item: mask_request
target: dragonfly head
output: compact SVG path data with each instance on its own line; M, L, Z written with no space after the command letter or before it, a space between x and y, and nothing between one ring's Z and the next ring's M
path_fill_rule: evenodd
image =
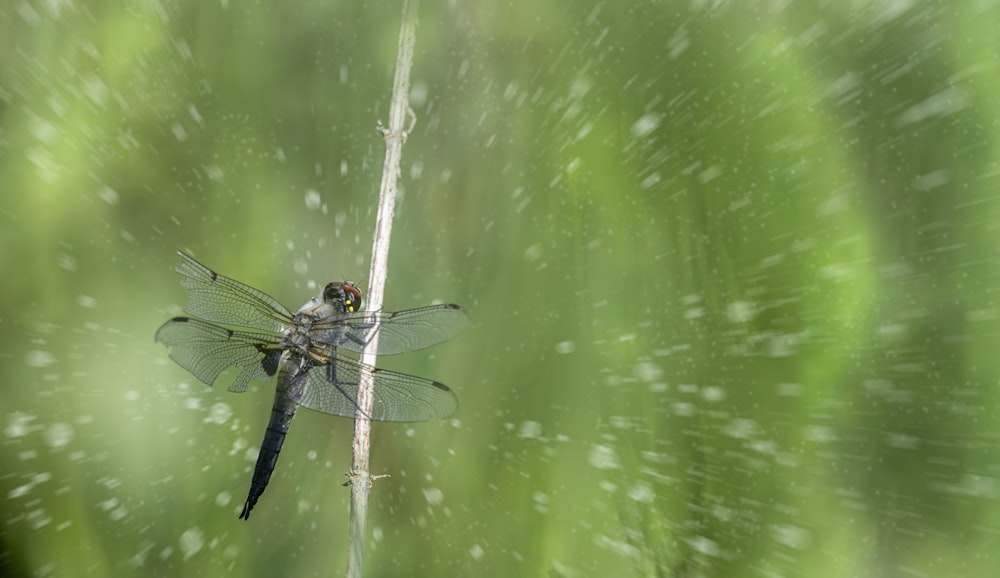
M362 300L361 291L352 282L347 281L343 282L331 282L326 285L323 292L323 302L332 306L338 311L347 313L359 311L362 304Z

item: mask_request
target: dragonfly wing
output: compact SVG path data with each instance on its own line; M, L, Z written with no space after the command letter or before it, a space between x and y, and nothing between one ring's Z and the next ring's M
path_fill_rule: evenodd
M215 272L184 253L178 252L183 261L175 268L184 278L181 284L190 292L185 311L190 315L212 322L276 332L291 323L291 313L275 299L263 292L240 282Z
M201 320L187 317L177 317L168 321L158 329L155 339L170 348L170 357L181 366L189 371L204 383L211 386L222 372L229 367L235 366L239 372L229 391L244 392L252 379L266 381L276 372L282 353L279 337L275 335L230 330Z
M438 382L400 373L374 368L374 406L370 418L376 421L413 422L448 417L457 410L457 398L447 386ZM361 363L356 360L337 355L330 364L317 366L311 369L307 377L307 383L300 405L309 409L339 416L354 417L357 409L357 397Z
M469 325L469 315L462 307L452 304L443 304L395 312L361 312L324 320L314 325L310 339L359 353L377 333L378 337L377 354L385 355L426 348L451 339Z

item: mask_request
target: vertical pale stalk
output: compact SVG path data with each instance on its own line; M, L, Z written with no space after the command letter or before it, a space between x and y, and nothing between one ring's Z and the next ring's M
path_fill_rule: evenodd
M408 115L412 115L408 103L418 0L403 0L403 9L396 66L387 128L382 129L386 148L373 244L367 308L371 310L381 310L387 267L388 254L402 150L407 133L404 127ZM362 577L369 491L373 482L369 467L370 433L371 425L369 417L373 407L373 385L371 372L362 370L359 386L353 443L353 458L351 475L351 536L347 578L358 578ZM362 367L373 367L375 363L378 334L361 354Z

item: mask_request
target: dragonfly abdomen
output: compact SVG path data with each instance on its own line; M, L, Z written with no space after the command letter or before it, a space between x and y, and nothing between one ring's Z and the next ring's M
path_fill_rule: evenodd
M265 489L272 473L276 466L277 460L298 404L279 391L276 394L270 420L260 447L248 496L239 518L248 520L250 512Z

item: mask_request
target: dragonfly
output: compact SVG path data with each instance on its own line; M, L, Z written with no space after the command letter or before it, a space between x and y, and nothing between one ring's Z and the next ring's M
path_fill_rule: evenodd
M235 367L236 375L228 391L244 392L253 381L267 381L278 375L270 419L261 444L247 498L239 518L246 520L267 486L297 407L301 407L336 416L356 417L359 380L363 370L372 371L374 386L374 406L368 417L374 421L415 422L451 416L457 409L457 397L448 387L437 381L362 365L358 359L342 354L342 350L358 353L377 336L377 354L384 355L423 349L449 340L467 327L470 317L464 308L454 304L440 304L394 312L362 310L362 292L350 281L327 283L321 293L307 302L294 314L266 293L214 271L180 251L181 262L174 268L183 278L181 284L189 292L184 315L170 319L157 330L154 340L168 347L171 359L211 387L225 370Z

